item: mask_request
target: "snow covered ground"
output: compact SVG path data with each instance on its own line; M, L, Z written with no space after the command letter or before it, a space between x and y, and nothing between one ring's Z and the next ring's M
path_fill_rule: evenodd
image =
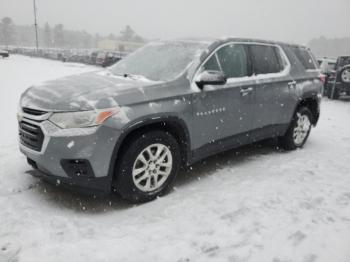
M17 147L17 133L16 112L19 95L31 84L75 73L86 72L97 68L75 64L65 64L60 62L12 55L9 59L0 59L0 114L1 119L0 134L0 261L162 261L217 261L240 262L244 261L299 262L350 262L350 100L334 101L323 100L321 118L318 127L314 129L304 149L292 152L284 152L276 149L269 143L245 147L216 156L194 166L189 171L180 173L173 192L153 202L137 206L130 205L115 196L99 199L82 196L44 183L25 173L30 169Z

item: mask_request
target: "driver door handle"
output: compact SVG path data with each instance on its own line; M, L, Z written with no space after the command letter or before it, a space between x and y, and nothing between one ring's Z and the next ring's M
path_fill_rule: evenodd
M240 92L242 96L245 96L251 93L254 89L251 87L247 88L241 88Z

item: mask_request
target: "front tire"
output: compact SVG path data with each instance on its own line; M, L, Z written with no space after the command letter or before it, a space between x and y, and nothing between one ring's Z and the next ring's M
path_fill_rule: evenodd
M294 150L303 146L307 140L311 130L313 119L311 111L306 107L300 107L296 112L288 129L285 135L280 138L280 144L284 149L289 150Z
M134 137L126 147L122 149L121 158L118 160L115 186L116 191L125 199L135 203L140 203L150 201L166 193L171 187L179 170L181 161L180 148L175 138L167 132L157 130L141 133Z

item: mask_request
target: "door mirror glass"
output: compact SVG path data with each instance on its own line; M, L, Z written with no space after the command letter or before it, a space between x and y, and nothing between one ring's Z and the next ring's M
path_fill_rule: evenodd
M222 85L226 84L227 79L225 75L221 72L220 71L206 70L201 73L196 77L196 81L195 81L198 87L202 90L205 85Z

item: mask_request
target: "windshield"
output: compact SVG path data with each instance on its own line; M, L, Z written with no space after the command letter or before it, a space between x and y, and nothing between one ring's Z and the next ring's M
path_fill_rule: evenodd
M208 43L194 42L158 42L149 44L126 57L111 68L112 73L119 75L139 75L154 81L165 81L174 79L183 72L186 68L195 58L198 55L208 46Z

